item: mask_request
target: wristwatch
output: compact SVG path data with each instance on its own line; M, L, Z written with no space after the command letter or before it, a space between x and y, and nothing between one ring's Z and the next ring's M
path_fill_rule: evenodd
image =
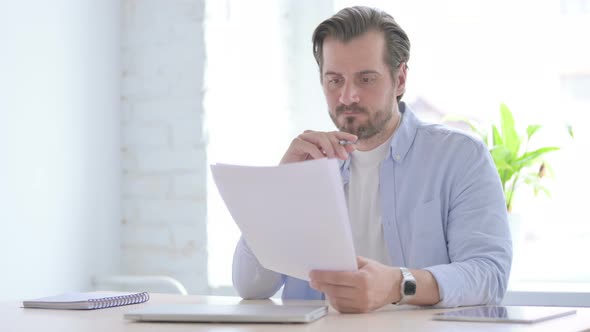
M416 280L410 270L404 267L399 267L402 274L402 279L401 283L400 290L401 297L399 302L395 302L392 304L398 305L407 303L410 300L415 296L416 292L417 285Z

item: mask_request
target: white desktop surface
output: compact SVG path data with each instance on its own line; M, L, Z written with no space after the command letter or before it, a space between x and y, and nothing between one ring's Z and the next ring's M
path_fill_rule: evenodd
M387 306L376 312L365 314L339 314L331 308L327 316L317 321L307 324L252 324L140 323L124 320L123 313L144 306L167 303L200 303L223 304L239 303L241 299L236 297L154 294L150 294L152 299L142 304L95 310L64 310L30 309L22 308L20 302L0 302L0 331L6 332L21 331L66 332L70 331L103 332L134 331L220 331L229 332L252 331L376 331L492 331L557 331L561 332L590 330L590 308L577 308L577 314L534 324L481 323L436 321L432 319L432 314L446 310L405 306ZM267 303L271 305L284 303L279 300L245 301L241 303ZM286 301L285 304L322 303L321 301Z

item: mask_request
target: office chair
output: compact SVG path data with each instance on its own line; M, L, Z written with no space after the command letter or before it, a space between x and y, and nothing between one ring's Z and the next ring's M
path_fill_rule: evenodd
M92 278L92 283L95 291L101 291L137 292L163 293L167 293L184 295L188 295L186 288L177 280L171 277L167 276L137 275L112 275L108 276L96 276Z

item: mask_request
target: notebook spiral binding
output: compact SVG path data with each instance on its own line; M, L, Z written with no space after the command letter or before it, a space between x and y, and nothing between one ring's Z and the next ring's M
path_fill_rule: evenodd
M107 297L99 299L90 299L89 301L91 304L90 309L100 309L104 308L120 306L134 304L145 302L149 300L149 295L146 291L141 293L121 296Z

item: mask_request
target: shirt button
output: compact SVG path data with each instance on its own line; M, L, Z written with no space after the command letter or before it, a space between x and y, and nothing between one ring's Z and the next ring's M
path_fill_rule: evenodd
M399 154L395 156L395 160L398 161L402 158L401 157Z

